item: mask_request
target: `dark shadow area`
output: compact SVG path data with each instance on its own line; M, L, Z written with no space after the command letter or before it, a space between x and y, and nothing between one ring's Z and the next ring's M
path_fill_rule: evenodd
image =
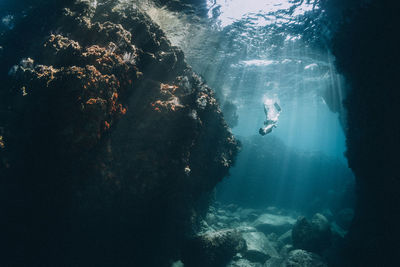
M399 55L397 42L395 38L398 34L398 16L399 4L395 1L371 1L355 9L348 10L344 13L344 17L333 37L332 50L336 57L338 70L344 74L351 89L345 102L348 113L347 134L347 156L350 166L354 172L357 180L357 206L354 220L347 241L347 246L345 258L348 266L396 266L400 248L398 244L400 237L398 222L400 218L400 180L398 162L398 152L400 148L400 127L397 110L400 102L400 92L398 88Z

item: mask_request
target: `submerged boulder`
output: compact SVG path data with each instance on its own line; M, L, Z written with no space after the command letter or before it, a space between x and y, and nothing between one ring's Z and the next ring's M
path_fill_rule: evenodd
M316 213L310 222L304 217L300 217L297 221L293 228L292 233L292 239L294 247L299 249L303 249L311 252L320 253L331 245L331 232L330 225L327 219L323 215Z
M327 266L322 260L319 256L313 253L297 249L299 250L294 250L290 252L288 256L281 266L288 267L327 267Z
M273 232L279 235L280 235L286 232L292 228L296 221L292 218L288 216L278 215L266 213L260 216L254 221L253 226L260 231L267 235Z
M183 252L183 263L189 267L201 267L205 266L216 267L221 267L226 265L237 253L246 250L246 243L238 232L234 230L229 229L219 231L206 233L202 235L193 237L186 242Z
M280 236L278 239L279 242L284 245L288 244L292 244L292 230L290 230Z
M246 241L247 249L243 254L246 259L252 262L256 262L263 263L272 257L278 257L279 255L278 253L271 243L267 238L262 232L246 232L242 234L245 241Z

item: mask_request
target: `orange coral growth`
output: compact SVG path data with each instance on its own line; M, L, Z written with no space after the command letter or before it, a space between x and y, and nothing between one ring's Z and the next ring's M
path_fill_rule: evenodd
M116 92L115 91L112 95L111 99L114 100L118 99L118 93Z
M98 103L98 99L93 98L89 99L86 103L86 104L91 105Z
M183 105L181 105L178 98L176 97L172 97L165 101L159 100L158 100L150 104L156 111L161 111L161 109L165 111L176 111L180 108L183 108Z
M162 106L162 101L160 100L158 100L152 103L151 104L151 105L154 109L155 111L160 112L161 112L160 106Z
M178 87L179 86L166 84L161 83L160 89L164 91L171 91L173 93L175 92Z
M0 148L4 149L5 148L5 144L3 138L3 136L0 136Z
M126 108L121 105L123 104L119 104L119 110L122 115L125 115L127 111L127 109Z
M108 130L110 128L110 124L106 121L104 123L104 130Z

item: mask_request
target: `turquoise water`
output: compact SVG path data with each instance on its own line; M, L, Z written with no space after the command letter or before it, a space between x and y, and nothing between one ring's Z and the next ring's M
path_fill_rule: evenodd
M278 126L270 135L279 138L288 146L297 150L313 152L321 152L326 155L332 157L345 161L344 153L346 148L345 145L345 138L343 129L339 122L338 115L333 113L322 103L312 103L309 105L295 103L291 105L282 105L283 111L280 116ZM254 135L265 119L265 117L260 104L258 110L255 109L248 112L239 110L239 125L233 129L234 133L240 136L249 136ZM269 139L269 136L264 137Z
M148 12L167 34L174 44L183 49L187 61L205 80L215 90L222 107L227 103L234 105L236 111L229 110L238 117L237 122L231 123L233 133L242 141L242 151L238 156L236 165L231 171L231 177L218 186L217 199L227 203L235 202L240 205L255 206L265 206L270 205L283 206L307 212L319 212L325 208L338 209L352 205L352 197L353 175L347 166L345 136L345 113L342 102L345 98L343 78L336 72L333 58L321 40L330 33L318 27L322 12L315 1L250 1L243 5L241 1L210 1L208 3L208 18L203 18L182 12L178 14L164 9L148 8ZM266 99L274 99L282 108L276 128L264 137L256 136L265 119L263 103ZM232 114L225 113L227 118Z

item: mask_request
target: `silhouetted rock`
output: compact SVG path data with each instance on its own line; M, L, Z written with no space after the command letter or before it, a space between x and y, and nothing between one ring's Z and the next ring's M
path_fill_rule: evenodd
M236 253L246 250L246 243L237 231L228 229L219 231L206 233L188 240L183 251L183 263L189 267L201 267L205 266L216 267L221 267L226 265Z
M331 7L336 6L339 10L338 15L347 18L339 21L338 25L334 32L331 48L336 60L337 69L345 76L348 85L347 96L345 103L347 119L346 131L347 145L346 155L348 159L349 166L353 171L357 180L357 205L354 213L354 217L346 239L346 253L341 257L346 260L348 266L398 266L400 231L398 224L400 217L400 182L398 156L400 149L400 128L398 112L398 106L400 95L398 76L400 56L397 43L393 41L393 36L398 36L398 17L399 3L392 1L373 0L369 1L331 1ZM341 10L344 2L352 3L356 7L348 10ZM332 17L329 21L335 21L338 17Z
M310 222L304 217L300 217L297 221L293 228L292 233L292 238L294 247L299 249L303 249L311 252L320 253L331 245L331 234L330 225L327 219L323 215L319 214L315 214Z
M282 266L287 267L327 267L327 266L318 255L315 254L304 250L294 250L289 253L289 254L287 258L282 265Z

